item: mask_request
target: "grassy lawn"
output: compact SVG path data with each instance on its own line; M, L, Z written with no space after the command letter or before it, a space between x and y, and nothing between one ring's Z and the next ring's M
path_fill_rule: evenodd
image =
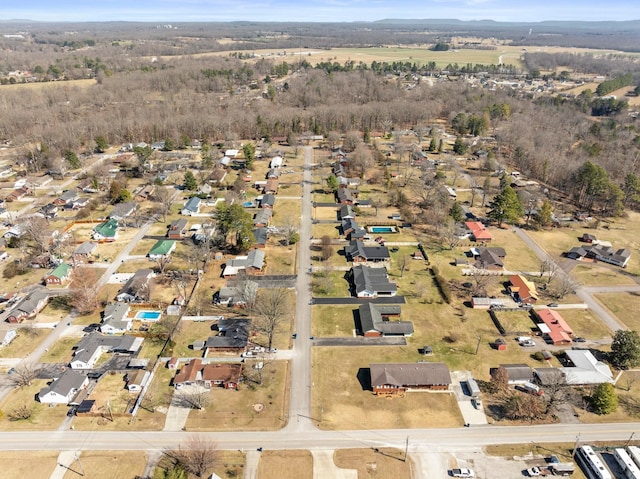
M191 410L186 424L186 431L202 431L243 430L247 431L262 430L276 430L282 428L286 423L288 363L283 361L265 362L263 373L264 382L261 386L251 382L246 382L241 384L238 391L215 388L209 392L211 405L204 410L199 411ZM261 412L256 412L254 405L261 404L265 407ZM244 368L252 368L253 361L247 361Z
M41 362L50 363L68 363L73 355L72 347L75 346L82 337L82 334L73 334L75 335L62 337L51 347L49 351L44 354L41 359Z
M580 310L576 309L570 310L560 310L559 312L563 318L564 318L574 331L574 336L580 336L592 339L597 339L610 338L612 333L598 317L589 310Z
M278 189L278 195L282 196L286 196L301 197L302 195L302 186L299 184L281 184ZM287 179L281 180L282 181L288 181Z
M273 451L264 451L260 456L258 471L258 477L261 479L313 479L313 457L309 451L301 450L275 450Z
M325 193L320 189L316 189L312 197L313 201L319 203L335 203L335 197L333 193ZM327 209L326 207L316 209Z
M636 293L617 293L595 294L595 298L599 301L623 323L629 328L640 332L640 318L637 313L640 302L640 296Z
M410 457L405 463L404 458L404 451L390 448L380 448L378 453L370 449L343 449L334 451L334 462L338 467L346 469L354 469L358 470L358 478L374 478L381 477L401 479L408 479L412 477L412 466Z
M347 429L367 429L437 427L458 427L463 424L454 396L447 393L434 393L420 392L407 394L405 398L387 399L376 397L368 388L369 377L368 368L371 362L402 362L407 355L406 348L363 347L333 348L316 347L312 352L314 366L312 372L314 387L312 397L312 417L319 418L319 428L328 430ZM360 381L364 381L366 389L362 386Z
M48 479L56 467L57 463L58 451L0 451L0 461L3 465L3 477L7 479L16 479L28 477L30 479Z
M313 238L319 239L326 235L333 239L343 238L342 237L338 224L312 224L312 234Z
M37 347L44 339L49 334L47 330L32 328L26 327L28 328L17 328L17 335L12 342L8 345L0 348L0 358L23 358Z
M354 316L353 310L357 310L357 305L340 306L334 305L317 305L312 307L312 335L320 337L349 337L353 335L355 329Z
M616 411L610 414L604 415L598 415L578 407L573 408L582 423L617 423L637 421L640 417L640 373L637 371L626 371L617 382L615 388L615 392L618 399L618 407ZM585 387L583 391L583 395L588 395L590 390Z
M213 321L195 322L197 321L181 321L174 336L175 345L171 353L175 357L201 357L202 351L194 351L191 346L195 340L205 340L209 337L214 335L212 329Z
M36 380L32 381L32 385L21 389L13 389L0 404L0 410L4 412L4 416L0 420L0 429L5 431L20 430L38 430L49 431L56 430L66 416L68 409L65 405L59 405L51 407L47 404L43 404L34 400L35 396L41 389L47 385L47 380ZM30 418L25 420L12 421L10 417L11 413L18 408L26 405L31 408L32 413Z
M349 289L349 284L344 277L346 273L345 271L331 271L327 273L321 272L314 272L312 288L314 295L318 296L341 297L350 296Z
M624 285L632 285L636 284L632 277L627 274L625 270L621 269L610 269L609 267L598 264L582 264L580 263L571 270L571 276L580 284L588 286L601 286Z
M22 287L42 282L44 276L49 270L34 268L28 268L24 274L18 275L11 278L6 278L1 274L10 262L19 257L20 253L16 250L8 249L9 259L1 263L0 264L0 291L12 292L13 291L19 291Z
M297 246L293 245L287 246L268 246L265 251L266 272L270 275L278 275L282 274L287 275L295 274L297 266Z
M91 479L108 479L116 477L135 477L143 474L147 461L147 457L145 451L82 451L80 458L81 463L75 462L65 474L63 479L76 479L79 475L77 471L84 471L84 476Z
M313 211L313 218L320 220L336 220L337 222L338 216L338 208L328 207L316 207Z
M273 226L280 227L288 225L300 226L301 208L301 203L299 200L277 199L273 211L273 215L271 223Z
M534 252L528 248L526 244L510 229L490 228L489 229L494 239L489 246L496 246L503 247L507 254L505 258L505 269L512 271L540 271L540 262Z

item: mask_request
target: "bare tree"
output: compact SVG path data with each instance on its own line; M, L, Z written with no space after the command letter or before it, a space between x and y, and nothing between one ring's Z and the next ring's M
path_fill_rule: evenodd
M52 235L47 220L38 216L32 216L25 219L21 224L25 237L31 240L33 251L35 255L40 255L48 251L50 246Z
M17 421L26 420L30 419L33 413L33 409L32 406L25 404L19 406L10 412L8 416L11 421Z
M556 275L558 271L558 266L553 260L549 259L545 259L540 262L540 277L547 276L546 285L550 284Z
M181 407L199 410L205 409L210 403L210 399L209 390L199 385L195 385L191 386L185 386L175 391L173 397L173 403Z
M14 372L12 373L10 378L12 383L17 387L22 388L26 387L31 386L33 380L37 377L38 371L32 364L23 363L18 366L14 368Z
M459 244L461 240L457 231L455 221L449 216L446 220L445 226L441 229L440 234L441 237L450 250L452 250Z
M189 309L192 314L196 316L200 316L204 315L206 308L211 304L212 300L210 293L206 289L202 288L198 288L193 295L189 303Z
M218 449L216 443L199 435L192 435L182 444L177 449L165 451L166 455L181 466L186 471L198 477L204 477L212 469L219 459Z
M247 278L246 275L242 276L239 275L239 279L236 283L235 287L245 307L249 310L253 310L256 304L257 297L258 293L258 283Z
M495 278L494 276L485 274L481 274L481 272L473 268L471 275L470 275L473 280L473 287L471 292L473 296L487 296L487 288Z
M503 367L498 367L492 371L491 376L491 383L495 386L498 391L503 392L508 391L508 375L507 370Z
M155 191L154 196L155 201L159 204L159 210L162 215L163 222L166 222L167 215L170 210L173 200L173 194L169 190L169 189L163 186L159 186Z
M291 310L290 305L290 298L288 289L280 287L281 288L271 288L261 290L253 308L253 311L257 316L254 322L256 329L267 336L267 348L272 350L273 339Z
M410 259L407 255L403 255L399 257L397 261L400 272L400 277L403 277L405 270L407 270L409 263Z
M366 175L366 172L372 168L374 162L373 160L373 156L370 150L364 143L360 142L356 147L352 154L352 163L354 167L359 169L360 177L362 179L364 179Z
M154 258L154 262L156 263L158 270L158 271L161 275L165 273L166 269L170 263L171 261L171 256L169 255L159 255Z
M324 235L321 239L321 256L323 261L326 261L333 255L334 251L332 245L332 238L328 235Z
M98 278L95 269L87 267L77 267L72 270L70 287L71 291L70 300L70 304L81 314L90 314L99 306L98 293L96 286Z
M557 277L553 284L553 288L554 294L558 299L562 299L567 295L576 291L577 285L568 274L564 274Z

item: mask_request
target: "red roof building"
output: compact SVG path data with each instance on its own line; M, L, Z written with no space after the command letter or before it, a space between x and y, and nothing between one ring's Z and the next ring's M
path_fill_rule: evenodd
M468 221L470 222L465 222L466 227L470 230L473 240L479 242L488 242L492 240L492 236L485 226L480 222L474 222Z
M562 317L559 313L554 310L546 309L542 309L534 312L538 319L543 323L546 328L541 327L542 324L538 325L544 336L555 345L566 345L571 343L572 341L573 330Z

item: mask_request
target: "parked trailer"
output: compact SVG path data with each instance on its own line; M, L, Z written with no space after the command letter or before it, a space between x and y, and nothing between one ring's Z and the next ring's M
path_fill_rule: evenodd
M470 395L475 398L479 396L481 391L477 383L474 378L470 378L468 379L467 380L467 385Z
M627 446L627 451L631 458L635 463L636 465L640 467L640 447L634 446Z
M591 446L586 445L578 448L577 450L576 457L582 466L585 473L590 479L613 479L611 474L602 462Z
M565 476L572 475L575 470L575 464L568 462L570 463L554 463L549 466L549 468L554 475Z
M625 449L621 448L616 448L614 452L615 457L617 461L624 473L627 479L640 479L640 469L635 463Z

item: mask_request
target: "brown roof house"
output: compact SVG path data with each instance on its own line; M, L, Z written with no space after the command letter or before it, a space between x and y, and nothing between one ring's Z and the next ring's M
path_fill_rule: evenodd
M533 282L526 279L521 275L513 275L509 277L509 284L508 289L513 297L514 301L529 304L533 304L538 300L538 296L535 285Z
M448 390L452 381L448 367L443 363L435 363L422 362L418 363L400 363L370 364L370 369L371 383L374 394L383 396L396 395L404 396L405 391L418 390Z
M215 386L227 389L237 389L242 373L242 364L237 363L203 364L201 359L192 359L189 363L183 366L173 379L173 384L176 390L183 387L196 385L204 387L208 389Z
M167 235L168 239L180 239L186 236L188 231L188 222L185 218L181 218L171 222L168 228Z
M49 297L48 292L39 291L35 291L22 300L9 314L6 320L10 323L19 323L26 319L34 318L47 304Z

